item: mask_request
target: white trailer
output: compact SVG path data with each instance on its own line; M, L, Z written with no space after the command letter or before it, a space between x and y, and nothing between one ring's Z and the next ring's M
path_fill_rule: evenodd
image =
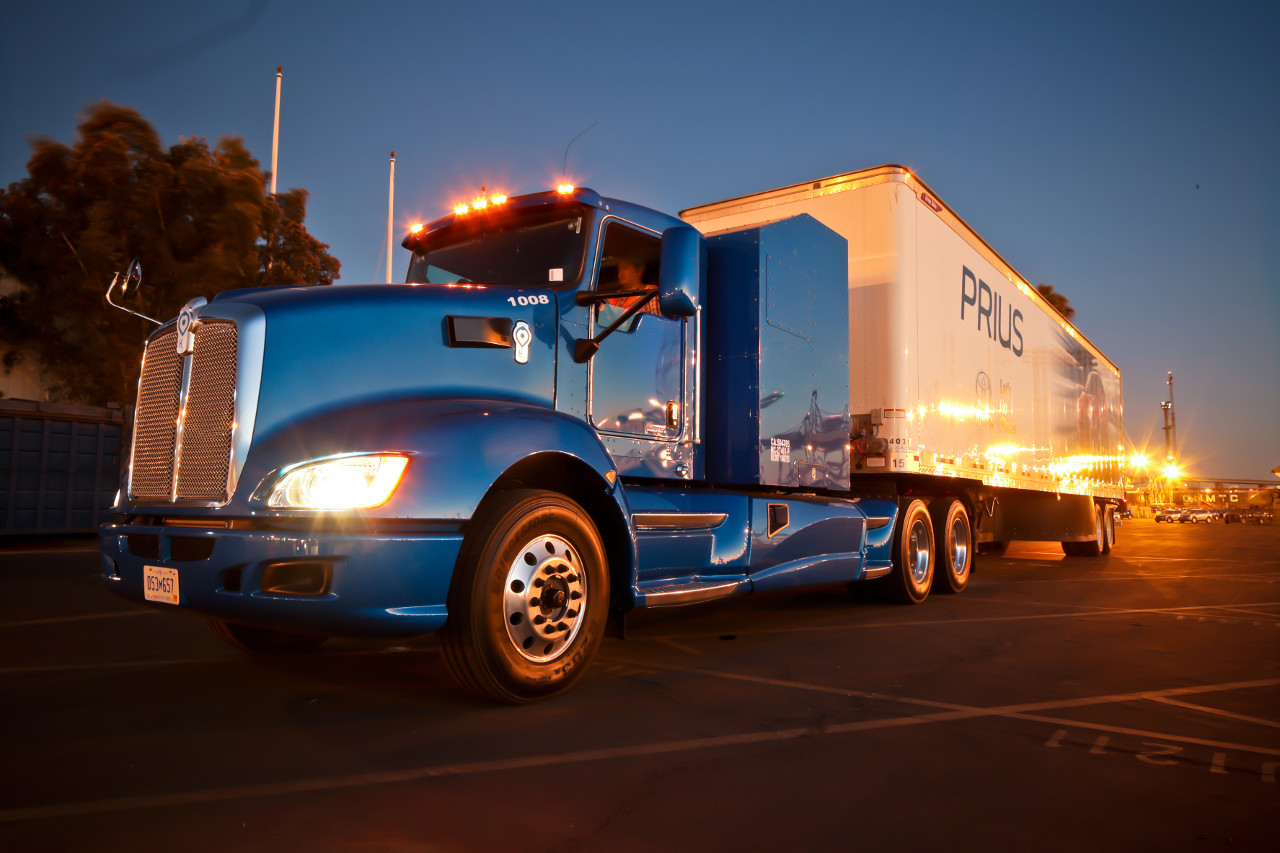
M909 169L887 165L683 210L680 217L707 235L755 227L806 213L848 240L850 471L853 490L883 487L927 501L961 495L974 519L975 541L999 548L1012 539L1058 540L1067 553L1087 555L1108 552L1114 540L1114 508L1124 498L1122 381L1119 369Z

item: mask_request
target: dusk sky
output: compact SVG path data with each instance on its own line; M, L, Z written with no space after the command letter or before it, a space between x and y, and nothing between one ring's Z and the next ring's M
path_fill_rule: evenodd
M398 244L411 222L439 217L483 186L512 195L554 187L570 140L596 122L568 151L568 177L579 185L672 213L686 207L888 163L908 165L1030 282L1051 282L1076 307L1076 324L1124 372L1126 432L1135 446L1163 456L1160 403L1172 370L1183 464L1197 477L1271 480L1280 458L1280 7L1272 2L877 3L835 2L487 2L236 0L212 5L136 0L111 3L0 0L0 185L23 179L32 139L43 135L70 144L85 107L103 99L138 109L170 146L183 137L241 136L264 169L270 169L276 65L284 66L278 186L310 191L307 227L342 263L341 282L385 280L388 152L397 151L395 279L403 279L409 256Z

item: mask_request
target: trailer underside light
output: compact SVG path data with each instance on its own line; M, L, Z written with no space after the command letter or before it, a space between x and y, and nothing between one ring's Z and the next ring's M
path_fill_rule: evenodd
M409 233L415 235L420 233L425 227L424 223L419 222L411 225L409 229Z
M577 189L573 185L567 184L562 184L557 187L557 192L562 195L567 195L573 193Z

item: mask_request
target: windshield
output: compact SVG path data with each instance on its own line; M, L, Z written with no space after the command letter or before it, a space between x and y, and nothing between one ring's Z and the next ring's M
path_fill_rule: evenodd
M458 221L427 236L414 256L409 269L408 283L474 282L494 285L523 286L546 284L576 283L581 273L586 244L585 217L581 211L568 212L562 210L551 213L541 211L489 218Z

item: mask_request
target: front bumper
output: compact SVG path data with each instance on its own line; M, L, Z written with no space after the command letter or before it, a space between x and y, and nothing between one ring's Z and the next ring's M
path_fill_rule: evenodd
M98 530L104 580L111 592L148 604L144 588L145 566L155 566L178 571L178 608L235 623L329 635L364 637L405 637L434 631L445 623L448 588L462 542L461 533L304 532L256 529L212 529L130 524L106 524ZM175 605L156 603L161 609Z

